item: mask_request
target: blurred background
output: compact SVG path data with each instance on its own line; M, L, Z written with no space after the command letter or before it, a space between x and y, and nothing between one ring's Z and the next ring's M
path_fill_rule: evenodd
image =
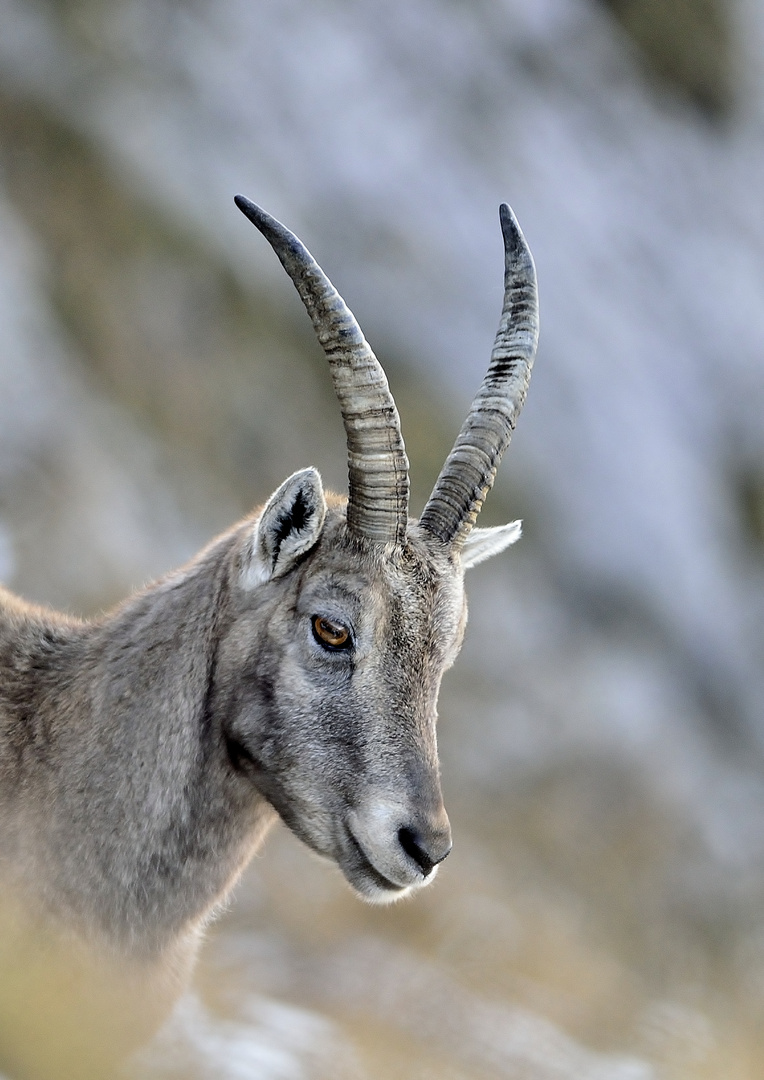
M486 368L502 299L502 258L497 203L512 203L538 262L542 340L527 406L480 523L525 518L522 544L471 573L468 640L441 693L440 747L455 848L430 891L390 910L367 909L280 826L209 934L193 987L166 1028L132 1068L136 1078L307 1080L754 1080L764 1071L764 1L743 0L0 0L0 581L29 598L88 615L182 561L301 466L318 465L328 485L345 490L345 445L338 408L305 312L272 252L232 204L236 191L252 197L302 236L354 310L391 378L413 467L414 513L419 512Z

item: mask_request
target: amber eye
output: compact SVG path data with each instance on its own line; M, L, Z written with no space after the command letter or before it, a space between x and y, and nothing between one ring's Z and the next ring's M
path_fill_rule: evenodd
M337 650L348 648L351 643L350 631L342 624L321 616L314 616L312 624L314 637L321 645L331 650Z

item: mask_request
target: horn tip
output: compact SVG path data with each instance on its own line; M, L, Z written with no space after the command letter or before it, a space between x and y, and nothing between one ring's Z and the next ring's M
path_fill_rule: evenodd
M259 206L243 195L239 194L234 196L234 203L247 218L262 232L269 228L271 228L277 224L271 216Z
M502 202L499 208L499 215L505 247L505 252L507 260L507 267L513 264L517 266L525 266L528 273L535 276L535 270L531 253L515 215L508 203Z
M499 209L499 214L501 227L505 242L515 248L521 246L525 246L524 238L515 214L507 202L501 202Z

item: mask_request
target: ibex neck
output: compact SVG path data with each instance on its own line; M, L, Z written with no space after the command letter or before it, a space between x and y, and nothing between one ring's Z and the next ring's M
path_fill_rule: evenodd
M225 767L225 747L206 709L214 682L217 640L228 615L229 566L235 531L202 554L193 564L133 598L100 623L75 623L15 606L11 617L24 628L12 650L6 634L3 680L9 687L0 692L0 789L12 787L13 822L29 853L22 857L20 843L13 855L31 889L53 914L127 950L158 951L194 926L235 878L272 815L266 806ZM0 845L14 843L12 825L0 832Z

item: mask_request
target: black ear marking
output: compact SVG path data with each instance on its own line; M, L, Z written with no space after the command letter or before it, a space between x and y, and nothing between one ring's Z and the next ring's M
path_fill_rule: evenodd
M315 506L309 506L303 489L298 487L291 506L285 507L272 526L273 532L273 566L275 567L282 545L290 534L302 532L309 525L311 517L315 514Z
M290 476L269 499L255 528L250 549L243 568L242 582L246 589L286 573L317 542L322 529L326 511L326 504L320 475L314 468L308 468Z

